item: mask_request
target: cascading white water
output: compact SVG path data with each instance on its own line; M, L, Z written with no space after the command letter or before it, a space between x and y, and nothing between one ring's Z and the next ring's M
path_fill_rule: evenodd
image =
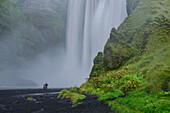
M118 27L123 21L127 15L126 8L126 0L69 0L68 16L67 25L67 37L66 41L67 45L67 64L66 62L67 67L64 69L69 72L70 76L75 76L77 80L81 81L80 78L87 78L93 64L93 60L99 51L103 51L104 46L106 42L109 37L110 32L113 27L118 28Z

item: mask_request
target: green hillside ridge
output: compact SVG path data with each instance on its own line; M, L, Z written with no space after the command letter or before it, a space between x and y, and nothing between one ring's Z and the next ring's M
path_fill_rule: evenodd
M99 96L98 101L104 101L114 110L119 113L139 113L143 112L148 113L158 112L162 113L168 113L170 110L169 106L170 104L169 98L170 92L170 52L170 17L169 10L170 2L167 0L127 0L128 16L117 30L113 28L110 34L110 38L108 40L103 52L99 52L94 61L94 65L91 72L89 80L86 83L82 84L80 88L75 88L78 92L82 93L86 93Z
M170 3L166 0L161 1L153 0L149 1L143 0L139 2L138 7L125 19L124 23L120 26L118 30L113 28L107 43L105 47L103 55L99 54L94 61L94 66L92 71L90 75L91 78L98 76L104 72L108 72L112 70L116 70L116 69L120 70L126 69L128 73L132 73L134 74L138 73L146 75L146 79L151 81L150 82L153 86L160 85L160 88L164 89L168 89L168 80L170 73L169 74L170 68L169 66L170 62L170 57L169 43L170 39L169 34L170 28L170 16L168 12ZM95 60L99 57L98 61L100 61L100 66ZM100 70L94 68L96 68L103 68Z

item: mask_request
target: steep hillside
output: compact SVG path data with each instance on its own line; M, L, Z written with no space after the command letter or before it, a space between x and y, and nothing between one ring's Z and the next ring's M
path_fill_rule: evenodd
M112 109L119 113L139 113L143 112L146 113L161 112L168 113L170 109L169 109L170 79L170 19L169 8L170 4L169 0L127 0L127 4L128 14L129 15L118 29L113 28L110 34L110 38L108 40L103 52L99 52L94 61L94 65L90 75L90 77L86 83L82 84L80 88L74 88L70 91L78 91L82 93L86 93L99 96L98 100L106 102Z
M1 82L3 85L12 84L12 85L18 83L14 79L24 75L18 75L18 71L20 71L18 67L21 67L32 60L38 55L42 53L51 48L55 48L60 47L64 48L66 26L67 10L67 0L48 0L48 2L45 0L1 0L0 3L0 52L3 54L0 54L0 78L3 83Z
M90 77L100 76L103 72L107 72L113 70L120 70L126 69L128 73L134 73L132 74L138 73L146 75L146 78L154 88L158 84L160 88L164 89L168 89L170 70L169 66L170 62L170 51L169 47L170 41L169 33L170 29L170 23L169 5L170 5L167 0L160 1L154 0L147 1L143 0L139 2L139 3L137 8L131 12L122 25L117 30L113 28L110 34L110 38L105 46L104 53L100 53L96 58L95 57L93 70L91 73Z
M113 28L111 32L103 53L99 52L97 56L94 60L94 65L90 75L90 79L84 84L80 87L79 91L82 92L93 94L98 96L100 101L105 100L108 105L114 110L118 112L158 112L168 112L169 110L168 106L169 102L170 78L170 26L170 17L169 10L170 2L167 0L127 0L128 10L129 15L122 24L117 30Z

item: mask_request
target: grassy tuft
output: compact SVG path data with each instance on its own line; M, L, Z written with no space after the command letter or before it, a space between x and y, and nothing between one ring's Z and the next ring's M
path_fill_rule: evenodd
M77 104L81 104L77 102L81 101L86 98L86 96L78 93L72 92L68 90L65 89L63 90L62 91L58 97L56 98L63 98L61 97L68 98L72 101L73 105L74 106L79 105Z

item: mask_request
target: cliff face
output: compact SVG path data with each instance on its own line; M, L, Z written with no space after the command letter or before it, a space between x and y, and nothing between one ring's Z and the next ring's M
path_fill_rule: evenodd
M152 88L158 86L163 89L168 89L169 84L170 66L169 68L170 60L170 51L169 47L170 43L170 20L169 7L170 3L166 0L159 1L157 0L127 0L127 10L129 15L122 24L117 30L113 28L110 34L110 38L108 40L103 53L99 53L97 57L96 57L94 61L94 65L92 71L90 75L91 78L98 76L102 76L102 73L106 73L112 70L119 70L126 69L129 74L140 73L146 75L145 79L149 81ZM96 61L97 58L97 63Z
M18 59L26 60L29 60L33 58L37 55L45 51L50 48L58 46L62 46L64 49L65 35L66 28L67 8L67 0L48 0L48 2L45 0L16 0L12 1L1 1L0 16L0 49L4 54L0 54L0 58L5 60L0 61L3 62L7 64L12 60L14 65L15 64L22 62L22 61Z
M137 7L140 1L141 0L126 0L127 2L127 12L129 16L133 10Z
M25 16L26 14L26 18L25 22L30 24L33 25L34 28L38 30L43 38L41 39L44 40L45 48L49 47L50 46L55 46L61 44L59 45L64 45L65 39L66 24L67 14L67 0L31 0L28 0L24 1L24 7L23 5Z
M33 59L38 55L44 52L49 49L58 47L64 48L65 40L66 23L67 17L67 9L68 1L66 0L11 0L3 0L1 1L0 2L0 52L3 54L0 54L0 75L1 81L14 81L12 80L6 80L6 78L18 78L19 76L17 71L21 71L17 68L21 67L32 60ZM59 51L58 54L60 54ZM2 79L5 78L5 80ZM15 84L18 82L14 83Z

